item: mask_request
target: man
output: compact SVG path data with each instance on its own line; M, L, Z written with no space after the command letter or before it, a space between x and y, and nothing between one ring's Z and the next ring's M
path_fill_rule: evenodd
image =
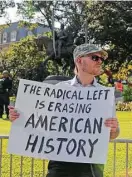
M73 54L74 58L75 66L75 72L76 76L71 80L65 81L58 84L62 85L60 84L66 84L71 85L77 87L102 87L101 85L96 82L95 76L101 75L102 71L102 70L101 66L103 61L107 58L107 54L103 49L99 48L94 45L84 44L81 45L76 47ZM68 162L64 162L50 161L49 164L47 177L103 177L103 165L93 164L74 163ZM113 115L113 118L108 119L105 123L106 126L111 127L110 138L110 139L114 139L118 136L119 132L118 123L116 118L115 117L114 119L115 115Z
M96 82L95 76L99 76L102 71L101 67L103 60L107 58L107 53L103 50L101 48L97 48L95 45L83 44L81 45L76 47L73 54L74 58L75 66L76 67L74 71L76 75L73 79L59 83L60 85L63 84L67 84L76 87L88 87L86 88L93 87L102 87L101 85ZM48 172L47 177L103 177L103 165L93 164L80 163L62 162L54 161L50 161L48 167ZM119 133L118 122L114 115L113 114L113 118L108 118L105 123L106 126L111 128L110 137L110 139L115 139L118 135ZM15 107L10 107L10 120L13 121L19 117L19 112L18 114L14 108Z
M5 107L5 111L8 119L9 114L9 110L8 108L9 102L9 98L12 87L12 81L9 75L9 73L6 69L5 71L3 71L2 75L2 79L0 81L0 118L2 118L2 116L4 113L4 105Z
M64 28L64 24L61 24L60 32L58 34L58 42L57 40L58 46L58 56L56 57L60 58L61 56L61 50L64 43L68 36L67 35Z

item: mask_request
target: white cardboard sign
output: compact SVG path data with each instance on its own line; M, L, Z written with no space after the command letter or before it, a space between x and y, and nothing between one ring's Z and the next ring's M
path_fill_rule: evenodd
M15 120L12 124L11 130L9 138L8 151L9 153L14 154L44 159L60 161L103 164L106 162L110 132L109 128L105 127L104 122L106 118L110 118L113 116L114 94L114 88L102 87L88 88L83 88L68 86L64 84L60 85L52 85L33 81L23 80L20 80L17 98L15 107L16 107L20 114L19 119Z

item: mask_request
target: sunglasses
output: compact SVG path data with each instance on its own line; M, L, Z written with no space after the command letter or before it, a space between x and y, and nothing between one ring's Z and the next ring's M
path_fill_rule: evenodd
M102 57L100 57L96 55L92 55L91 58L93 61L97 61L97 63L100 59L103 63L105 59Z

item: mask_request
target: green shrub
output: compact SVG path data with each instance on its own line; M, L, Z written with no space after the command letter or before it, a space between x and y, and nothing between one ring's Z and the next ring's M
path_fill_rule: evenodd
M132 102L118 102L116 106L116 110L119 111L132 111Z
M131 102L132 100L132 88L128 86L127 85L124 89L123 94L123 98L124 102Z

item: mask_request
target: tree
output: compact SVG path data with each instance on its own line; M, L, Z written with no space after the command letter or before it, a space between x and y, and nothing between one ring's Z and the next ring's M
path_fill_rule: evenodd
M15 7L15 5L14 0L12 0L4 1L6 0L2 1L4 0L0 1L0 17L4 16L6 13L6 9L8 9L10 7Z
M54 18L55 22L64 22L67 27L68 31L73 31L77 33L80 30L84 30L85 21L87 18L88 30L88 34L89 40L91 40L95 43L99 45L103 46L107 44L110 46L109 54L109 58L106 62L109 66L110 70L115 73L117 73L121 67L125 64L125 68L129 65L132 57L132 46L131 42L132 36L132 31L130 31L132 24L132 2L130 1L76 1L72 2L66 1L56 1L54 5L52 1L25 1L22 3L17 3L20 12L24 14L24 16L30 20L37 16L37 21L39 21L45 25L48 25L52 31L53 24L52 20L53 6L55 7ZM82 17L82 13L84 14ZM41 13L41 17L39 16Z
M31 21L31 20L36 18L37 22L39 22L44 25L47 25L52 31L53 27L53 6L54 8L54 21L56 22L65 23L65 25L69 25L71 28L72 29L76 30L81 29L83 23L83 17L81 14L85 12L85 3L80 1L80 2L62 1L55 1L57 2L49 1L25 1L21 3L17 3L19 13L23 14L23 16L27 19ZM73 22L74 20L74 24Z
M0 53L0 57L3 61L3 69L6 69L12 73L12 77L14 81L14 88L15 92L16 92L18 84L19 78L28 79L30 80L41 81L46 77L51 74L54 74L58 72L58 66L57 66L50 62L47 67L43 68L43 70L40 70L40 65L46 56L45 51L41 52L39 52L35 42L34 37L31 37L31 36L21 40L20 42L10 45L8 49L4 50Z
M87 18L90 19L90 18L93 20L89 20L88 27L89 32L95 40L95 43L102 45L109 44L110 47L109 58L108 62L111 63L111 67L113 71L117 72L123 63L125 62L126 66L130 63L132 56L132 46L131 42L132 36L132 31L127 30L131 28L128 27L132 27L132 17L131 19L132 13L132 2L130 1L94 1L89 5L88 3L87 8ZM88 10L91 9L90 11Z
M7 13L6 10L11 7L15 7L15 5L14 0L9 0L7 1L0 1L0 18L3 17L7 17ZM0 25L0 32L5 28L8 26L9 26L10 22L10 19L7 18L6 24Z

